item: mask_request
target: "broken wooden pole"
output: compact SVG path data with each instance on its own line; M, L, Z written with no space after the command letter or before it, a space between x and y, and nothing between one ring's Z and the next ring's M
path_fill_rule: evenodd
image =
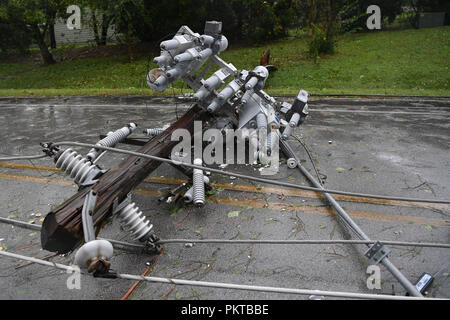
M92 186L84 188L47 215L42 225L41 238L42 248L51 252L66 253L74 250L83 240L83 234L81 213L86 195L92 190L97 194L97 200L93 214L94 227L99 225L111 214L114 203L119 203L125 199L129 193L159 166L162 162L135 156L130 156L118 165L110 170L100 177L98 182ZM194 130L194 121L200 121L205 119L207 115L200 106L196 105L189 110L177 121L160 135L154 137L141 148L137 152L164 158L170 157L172 149L179 141L171 141L172 133L178 129L186 129L192 134Z

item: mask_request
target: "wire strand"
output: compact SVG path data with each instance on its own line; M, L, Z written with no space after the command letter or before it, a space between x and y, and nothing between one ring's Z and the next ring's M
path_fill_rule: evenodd
M430 298L403 296L396 296L380 294L348 293L350 292L329 291L305 289L288 288L264 286L247 285L228 283L199 281L179 279L158 277L151 277L117 273L115 278L137 281L143 281L157 283L194 286L214 288L266 292L303 295L317 295L343 298L364 299L391 300L447 300L440 298ZM79 270L76 266L70 266L58 263L51 262L10 252L0 251L0 255L5 257L28 261L58 269L64 270L69 273L80 272L80 274L87 275L83 270Z
M435 248L441 248L450 249L450 244L440 243L416 242L393 241L387 240L320 240L254 240L248 239L240 240L218 239L162 239L156 242L159 244L184 244L188 243L209 244L257 244L264 245L262 244L283 245L318 245L341 244L373 244L377 242L388 245L399 246L424 247ZM5 223L32 230L40 231L42 227L41 225L31 224L22 221L0 217L0 221ZM110 241L112 243L121 246L127 246L138 249L141 248L145 248L145 246L140 244L134 244L110 239L98 238L99 239Z
M305 142L295 135L292 135L302 146L306 152L308 156L313 167L317 177L320 184L321 185L323 186L323 182L318 171L314 162L311 154Z
M271 184L304 190L324 193L345 195L349 196L367 198L412 202L435 203L450 204L450 200L436 199L424 199L376 195L348 192L336 190L331 190L319 188L303 186L291 183L250 176L228 171L221 170L203 166L199 166L187 163L159 157L137 152L116 148L106 147L90 144L67 141L53 143L54 145L63 146L74 146L90 148L95 148L103 150L145 158L161 162L178 165L181 164L186 167L208 171L222 175L251 180Z
M6 161L23 160L33 160L45 158L47 157L47 155L39 154L41 155L23 156L18 156L6 157L2 157L1 156L0 161Z

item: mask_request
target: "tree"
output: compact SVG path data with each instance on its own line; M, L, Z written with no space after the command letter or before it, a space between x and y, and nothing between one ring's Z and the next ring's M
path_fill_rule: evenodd
M80 7L89 9L90 13L90 19L88 23L92 28L94 35L95 41L98 46L103 46L107 44L108 29L109 29L112 23L115 14L114 5L118 0L109 1L105 0L79 0L77 3Z
M8 54L17 51L21 53L25 53L28 49L31 43L32 39L31 35L28 28L17 18L20 14L20 12L14 12L15 8L7 6L6 0L0 0L0 48L3 54Z
M29 0L25 1L15 0L3 0L0 4L3 12L6 12L5 20L12 22L14 22L22 28L28 30L38 46L45 65L55 64L55 60L49 50L49 45L47 44L46 37L50 30L50 26L54 25L56 19L59 14L65 14L65 9L67 4L67 0Z

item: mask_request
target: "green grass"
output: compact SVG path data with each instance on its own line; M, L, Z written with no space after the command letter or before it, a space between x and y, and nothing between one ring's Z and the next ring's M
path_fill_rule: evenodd
M238 69L251 69L257 65L261 54L267 47L271 49L272 63L279 68L267 81L267 92L274 94L296 94L301 87L312 93L383 94L449 95L450 27L432 28L433 29L389 31L345 35L341 38L335 55L321 57L317 63L306 57L307 46L305 38L290 38L251 47L231 47L221 55L223 59L234 64ZM0 96L15 96L94 95L157 95L146 86L145 79L147 71L147 57L142 57L129 64L125 56L118 57L90 58L64 62L48 67L34 65L30 63L0 63ZM180 94L182 83L179 81L174 85L175 89L168 89L164 94ZM150 68L156 67L151 63Z

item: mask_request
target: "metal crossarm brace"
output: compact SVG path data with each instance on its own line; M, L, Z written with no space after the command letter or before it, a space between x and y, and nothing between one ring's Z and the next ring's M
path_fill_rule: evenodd
M386 248L385 248L383 244L379 242L377 242L371 246L370 247L364 254L369 260L372 264L376 264L380 263L383 259L387 257L390 252L390 250Z

